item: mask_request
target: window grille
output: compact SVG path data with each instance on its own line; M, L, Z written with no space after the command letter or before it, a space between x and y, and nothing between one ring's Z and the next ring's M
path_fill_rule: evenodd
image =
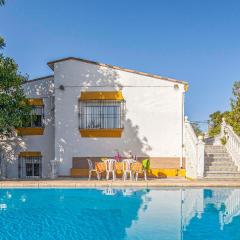
M40 156L36 156L32 157L19 157L19 161L18 165L19 171L19 178L41 178L42 176L42 157Z
M82 129L122 129L123 127L125 108L125 101L103 100L93 100L89 101L80 101L79 104L79 128Z

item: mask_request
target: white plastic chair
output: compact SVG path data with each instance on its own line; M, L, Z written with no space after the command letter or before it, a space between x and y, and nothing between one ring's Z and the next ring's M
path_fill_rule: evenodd
M100 175L98 171L93 167L93 163L92 163L91 159L87 159L89 168L89 180L91 180L92 173L95 172L97 176L97 179L100 180Z
M105 161L106 167L106 180L109 180L109 176L111 172L112 174L113 182L116 178L116 170L115 166L116 164L116 160L114 159L108 159Z
M116 195L117 191L116 193L116 189L110 188L106 188L103 192L104 195L110 195L111 196Z
M143 168L142 172L144 175L144 180L147 181L147 171L144 169ZM136 172L135 180L137 181L138 180L138 176L139 172Z
M123 180L125 181L127 178L129 173L130 179L131 181L132 179L133 174L132 176L131 165L132 161L133 163L132 159L127 159L123 160Z
M122 190L122 194L125 196L132 196L134 192L135 191L129 188L124 189Z

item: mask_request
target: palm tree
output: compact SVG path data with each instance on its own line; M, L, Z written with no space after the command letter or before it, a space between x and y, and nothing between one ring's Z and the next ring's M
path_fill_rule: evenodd
M5 0L0 0L0 6L1 6L5 4Z

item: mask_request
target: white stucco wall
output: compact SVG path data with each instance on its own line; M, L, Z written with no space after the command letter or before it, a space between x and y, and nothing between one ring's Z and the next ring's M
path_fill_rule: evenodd
M24 136L22 139L21 147L19 147L15 155L18 156L18 153L22 151L40 151L42 154L42 169L43 177L47 177L49 173L49 161L54 158L54 125L53 127L54 119L54 108L51 109L50 98L53 94L54 90L53 77L42 79L41 80L31 81L22 85L27 98L43 98L44 104L45 124L44 135L38 136ZM15 163L11 164L8 171L8 177L13 178L18 178L18 161L17 157Z
M182 133L182 96L184 89L183 84L178 84L180 89L174 89L174 83L169 81L154 78L100 66L88 63L72 60L55 63L54 70L55 94L55 147L56 159L61 161L59 172L60 175L69 175L72 164L72 157L101 156L113 156L113 152L116 148L123 154L130 150L139 157L143 156L158 157L181 157ZM126 108L127 112L123 134L121 138L82 138L79 132L78 101L81 91L106 91L117 90L117 84L122 85L122 92L126 102ZM60 84L64 86L64 90L59 89Z

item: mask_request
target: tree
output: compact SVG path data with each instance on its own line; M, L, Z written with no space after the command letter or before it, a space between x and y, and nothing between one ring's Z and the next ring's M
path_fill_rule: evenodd
M23 82L27 80L27 76L22 76L18 70L18 66L13 59L9 57L5 57L1 52L0 54L0 168L1 172L0 175L3 176L3 171L5 176L7 176L7 167L15 158L15 153L16 149L20 144L21 140L18 136L17 138L15 129L21 126L24 121L31 114L31 109L25 96L22 87ZM4 38L0 37L0 49L3 49L5 46ZM4 0L0 0L0 7L6 2Z
M209 130L208 133L210 137L213 137L219 134L221 130L221 126L223 115L220 111L217 111L213 113L210 116L209 126Z
M234 83L232 93L233 93L233 97L231 99L231 110L226 118L226 122L233 127L234 132L239 135L240 135L240 81L238 81Z
M16 128L21 127L22 123L26 117L26 116L30 114L31 109L24 94L22 87L23 82L27 79L26 77L21 75L18 71L18 67L14 60L8 57L4 57L1 53L0 56L0 136L5 136L6 137L10 136L14 132Z
M200 126L199 123L195 122L191 122L192 127L196 135L199 136L201 135L202 137L204 135L203 131L202 131Z
M26 76L22 76L18 71L18 67L14 60L8 57L3 56L3 54L0 54L0 171L1 169L0 175L3 177L7 177L8 167L10 164L14 162L16 149L20 146L21 142L21 138L16 135L15 129L21 126L25 119L30 119L31 108L29 105L22 88L22 84L27 78Z
M1 50L4 46L5 48L5 43L3 38L0 36L0 48Z
M228 124L233 127L234 132L238 135L240 135L240 81L238 81L234 83L232 91L233 96L230 100L230 107L231 105L230 111L227 111L222 113L219 111L215 112L210 115L210 123L209 130L208 132L210 137L214 137L220 133L221 129L222 118L224 118L227 124Z

